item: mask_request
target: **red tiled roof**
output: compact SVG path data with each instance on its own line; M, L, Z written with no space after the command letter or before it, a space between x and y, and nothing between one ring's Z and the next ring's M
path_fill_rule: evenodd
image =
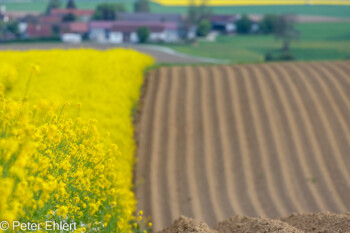
M62 16L57 16L59 15L53 16L54 15L50 15L48 16L40 16L39 18L39 22L42 23L52 23L50 24L56 23L60 23L62 20Z
M51 25L49 24L28 24L27 27L27 33L28 37L38 38L39 37L50 37L52 36Z
M95 13L94 12L93 10L87 10L71 9L52 9L50 13L52 14L50 15L56 15L54 16L60 15L60 16L68 14L74 14L76 16L91 16Z
M69 24L69 30L70 28L71 32L82 33L87 33L89 29L88 28L88 23L80 22L73 22Z

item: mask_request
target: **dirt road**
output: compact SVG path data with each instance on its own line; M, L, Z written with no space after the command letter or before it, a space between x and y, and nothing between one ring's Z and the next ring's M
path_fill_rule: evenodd
M155 230L159 230L169 225L182 214L206 222L211 226L220 221L237 214L255 217L259 216L274 218L285 216L291 213L327 211L342 213L350 210L350 75L350 62L313 62L311 63L285 63L231 66L165 67L152 71L147 78L147 87L143 101L141 117L138 126L138 161L135 180L138 208L144 210L145 214L152 216Z
M0 50L18 50L22 51L31 50L38 50L61 49L69 49L90 48L99 50L103 50L117 48L128 48L136 50L140 52L148 54L153 57L154 57L157 63L182 63L186 64L203 63L228 63L228 61L224 60L208 58L198 57L177 52L169 48L161 46L140 45L132 44L124 44L122 45L106 43L99 43L85 42L77 44L73 44L58 42L49 42L45 43L18 43L0 44Z

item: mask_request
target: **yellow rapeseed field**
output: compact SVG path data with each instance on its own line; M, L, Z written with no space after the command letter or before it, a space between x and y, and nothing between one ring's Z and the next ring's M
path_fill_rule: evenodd
M77 232L142 232L152 225L141 227L142 213L133 216L136 201L132 189L132 174L135 146L133 138L132 112L139 97L144 70L154 62L152 58L131 50L118 49L105 51L85 50L61 50L20 52L14 51L0 53L0 220L43 223L47 220L73 222L77 223Z
M303 5L307 4L318 5L350 5L350 0L205 0L204 2L211 6L223 6L256 5ZM162 5L175 6L185 6L193 3L198 5L203 3L203 0L151 0L154 2Z

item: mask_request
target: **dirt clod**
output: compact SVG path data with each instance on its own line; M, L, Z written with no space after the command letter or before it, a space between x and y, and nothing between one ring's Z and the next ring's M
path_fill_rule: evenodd
M322 213L310 214L294 214L284 218L276 219L257 218L242 216L235 216L219 223L212 229L209 228L207 224L182 216L169 227L158 233L161 233L205 233L350 233L350 213L344 214L335 214L327 212Z
M303 232L291 226L286 223L279 220L259 218L255 218L240 216L235 216L218 224L213 228L219 231L217 232L224 233L230 233L234 232L239 233L248 233L252 232L259 233L301 233Z
M174 222L171 226L159 232L160 233L217 233L217 231L213 230L210 229L207 224L203 223L204 222L199 222L193 219L182 216Z
M282 218L280 219L290 225L309 233L346 233L350 232L350 213L344 214L336 214L325 212L326 213L308 214L298 214L289 216L289 217Z

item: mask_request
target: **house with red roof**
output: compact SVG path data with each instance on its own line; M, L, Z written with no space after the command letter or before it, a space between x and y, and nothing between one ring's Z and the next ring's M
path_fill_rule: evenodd
M53 33L52 34L52 29L50 24L40 23L32 24L34 23L28 23L26 27L26 37L31 38L43 38L52 37Z

